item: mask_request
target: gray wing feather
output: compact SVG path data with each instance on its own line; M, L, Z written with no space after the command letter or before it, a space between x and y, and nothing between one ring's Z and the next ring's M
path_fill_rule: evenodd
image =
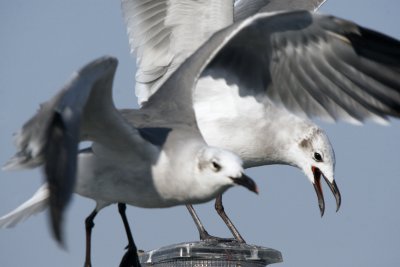
M366 118L379 122L385 122L387 116L399 117L400 91L400 45L397 40L347 21L333 17L314 14L303 11L272 15L260 14L245 21L246 26L225 42L207 68L207 73L217 78L225 78L230 83L238 82L243 94L258 97L267 96L276 103L281 104L295 113L311 117L316 116L330 120L342 119L351 122L363 122Z
M131 53L136 55L137 60L136 83L135 90L140 105L144 103L179 66L191 54L216 31L233 23L235 14L235 20L242 19L261 11L275 11L285 9L304 9L315 10L325 1L317 0L261 0L237 1L233 8L233 0L215 1L154 0L122 0L121 5L128 32Z
M400 42L392 38L338 18L304 11L296 11L273 14L261 13L224 29L215 34L180 67L152 98L151 106L160 105L164 113L179 118L178 110L185 114L193 114L192 102L193 82L197 80L199 75L225 79L227 83L239 86L241 95L254 97L262 103L265 97L297 114L309 117L318 117L330 120L343 120L356 123L369 119L384 123L388 116L400 117ZM170 101L171 96L183 96ZM190 121L196 121L193 117Z
M145 152L148 144L134 127L126 122L120 113L115 109L112 99L112 85L117 63L116 59L108 57L103 57L88 64L75 74L69 83L54 97L43 105L36 115L29 120L18 134L16 140L16 144L19 150L16 156L6 165L5 169L33 167L44 164L45 175L49 186L49 202L53 231L57 240L62 241L61 225L63 220L63 212L73 192L76 177L78 146L80 140L89 140L104 146L111 146L115 149L128 149L127 147L135 147L138 151Z
M271 62L271 69L294 77L288 85L277 82L269 89L278 91L291 90L297 95L305 98L310 107L306 114L310 116L320 116L321 112L316 105L308 101L312 98L302 95L308 91L314 98L321 99L322 95L330 98L334 102L321 100L322 105L329 108L334 119L346 119L342 112L337 112L337 108L340 107L347 111L351 118L360 121L369 118L378 122L386 119L386 115L398 116L399 91L400 85L398 77L399 63L394 61L399 59L399 52L396 56L396 49L391 48L397 41L386 38L382 35L357 26L351 23L328 17L319 17L314 21L307 34L301 35L288 35L289 39L285 41L286 45L276 44L277 50L282 50L277 60ZM321 78L319 82L312 83L307 86L301 86L311 77L309 72L298 73L305 68L304 66L314 66L315 73L311 72L314 78ZM281 62L289 62L290 68L286 66ZM372 46L372 50L366 48L368 44ZM377 47L374 43L382 45ZM275 40L272 35L271 40Z
M149 96L154 93L167 78L176 70L179 65L216 31L232 23L233 19L233 0L215 1L158 0L121 0L123 15L126 23L131 52L135 54L137 59L136 85L135 90L140 104L148 100Z
M106 58L93 62L75 74L71 81L54 97L43 105L36 115L31 118L22 128L18 134L16 140L16 144L19 150L18 154L3 168L7 169L33 167L43 164L48 184L50 189L49 198L50 210L53 229L53 233L58 241L62 240L61 232L62 212L65 208L72 194L75 183L75 177L77 165L77 156L80 130L80 123L85 105L94 86L103 87L104 80L112 79L117 64L116 60L110 58Z
M321 7L326 0L236 0L234 10L234 20L236 21L244 19L253 15L259 12L271 12L287 10L304 10L315 11Z

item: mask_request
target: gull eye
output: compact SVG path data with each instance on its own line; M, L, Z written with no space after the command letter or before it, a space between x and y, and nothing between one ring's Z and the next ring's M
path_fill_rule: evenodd
M214 161L212 161L212 165L213 169L215 172L219 172L221 169L221 165Z
M323 160L321 154L317 152L315 152L314 155L314 160L317 162L322 162Z

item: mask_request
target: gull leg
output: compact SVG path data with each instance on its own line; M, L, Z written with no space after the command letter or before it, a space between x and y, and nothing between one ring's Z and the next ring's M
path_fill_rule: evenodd
M223 220L237 241L241 243L246 243L242 236L241 236L239 232L233 224L225 212L224 209L222 202L222 195L218 195L215 202L215 208L217 212Z
M125 210L126 212L126 204L122 203L118 203L118 209L123 222L126 233L128 240L128 246L126 247L127 251L123 257L119 266L122 267L139 267L141 266L139 260L137 252L137 248L134 242L133 238L128 221L126 215Z
M91 267L91 236L92 230L94 226L94 222L93 221L97 214L97 212L96 207L91 213L85 220L86 238L86 255L85 260L84 267Z
M210 239L211 235L209 235L201 221L197 214L192 205L188 204L186 206L194 221L198 230L200 236L200 240L205 240Z
M204 240L208 241L215 240L221 242L229 242L233 241L232 239L222 238L216 237L209 234L208 233L205 228L196 212L193 207L192 205L188 204L186 206L194 221L198 230L200 236L200 240Z

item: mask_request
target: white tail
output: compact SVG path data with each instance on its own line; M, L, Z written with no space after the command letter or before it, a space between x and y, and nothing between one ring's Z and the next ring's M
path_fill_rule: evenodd
M8 228L13 227L17 224L25 220L32 215L33 215L42 211L47 207L49 195L48 187L47 183L40 187L32 197L17 208L9 213L0 218L0 228Z

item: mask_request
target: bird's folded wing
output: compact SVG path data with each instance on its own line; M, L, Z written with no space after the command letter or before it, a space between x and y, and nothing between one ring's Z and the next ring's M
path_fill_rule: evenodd
M153 106L161 105L164 113L172 112L179 106L179 110L192 108L191 96L188 87L193 89L200 74L209 75L216 79L225 79L228 85L239 85L241 97L253 97L262 102L268 99L285 107L295 113L305 116L336 120L340 119L352 122L360 122L366 119L370 119L380 122L385 122L387 116L400 117L400 42L392 38L338 18L304 11L292 11L273 15L261 13L224 29L214 35L189 58L181 66L150 99ZM188 105L173 105L161 104L170 95L185 95Z
M137 58L136 87L136 93L140 105L147 100L149 96L154 93L170 74L174 72L179 65L216 31L232 23L233 19L233 0L215 1L158 0L122 0L122 11L126 23L131 52L135 54Z
M327 0L236 0L234 8L234 20L237 21L251 16L259 12L271 12L287 10L294 10L298 9L304 10L315 11Z
M78 148L80 140L89 140L115 150L130 149L134 148L144 154L151 146L132 125L128 124L121 114L115 109L112 98L112 85L117 63L116 59L109 57L104 57L90 63L74 74L69 83L56 95L49 101L43 104L37 114L28 121L16 135L15 142L19 152L4 166L4 170L11 169L28 168L43 165L46 177L50 190L50 210L55 234L57 239L61 239L60 225L62 212L69 200L74 188L76 177Z

